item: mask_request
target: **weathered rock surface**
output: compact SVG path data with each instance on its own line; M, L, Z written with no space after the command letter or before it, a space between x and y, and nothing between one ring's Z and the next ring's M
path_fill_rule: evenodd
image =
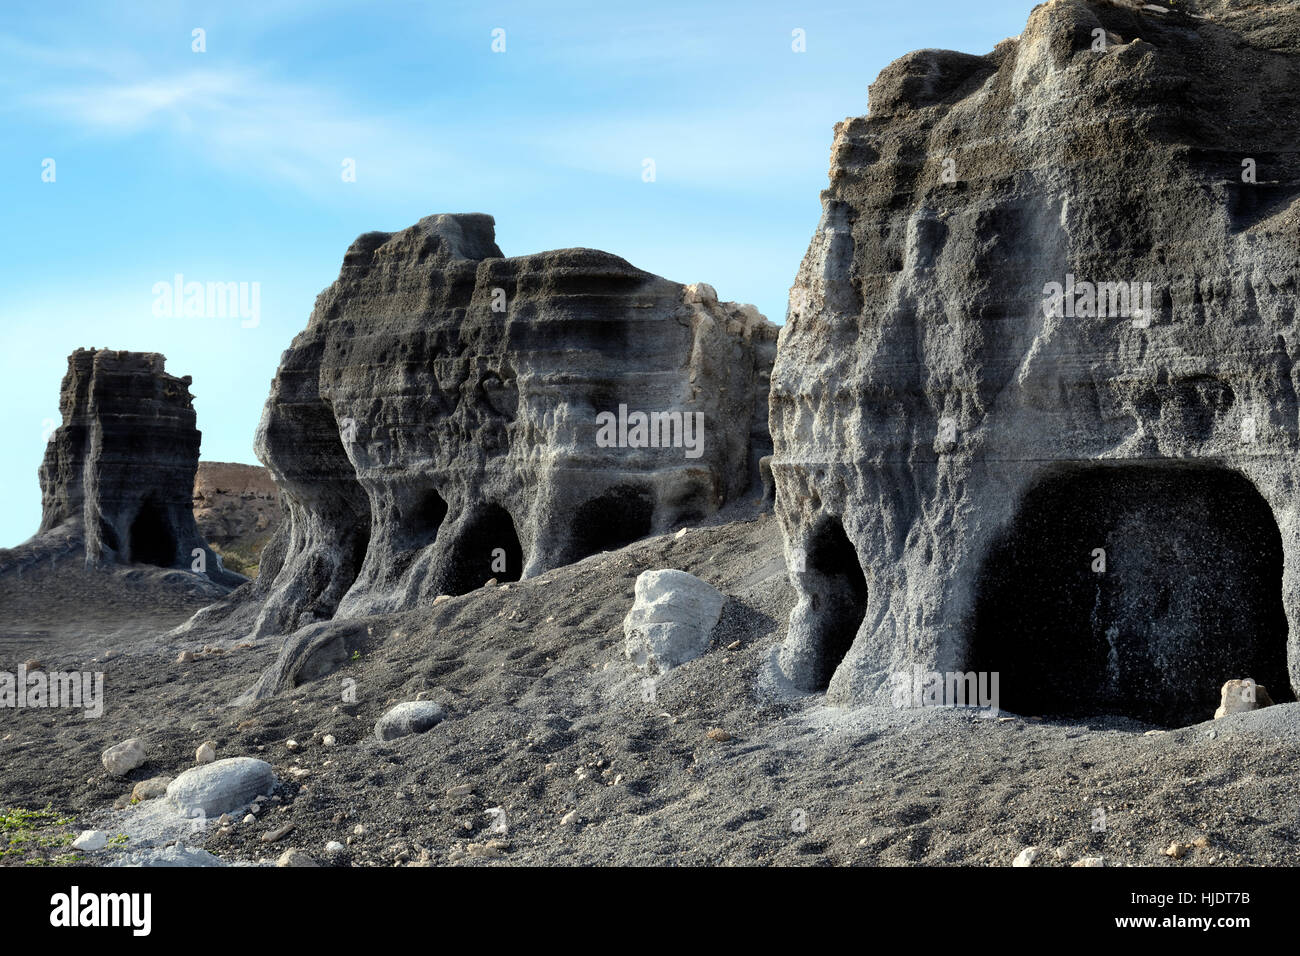
M767 454L766 395L777 330L751 307L720 302L708 285L683 286L644 272L608 253L577 248L506 259L495 243L492 217L469 214L432 216L401 232L363 234L347 252L338 280L320 296L307 328L284 355L257 433L256 451L275 477L288 520L264 553L257 587L195 618L191 628L218 624L257 635L289 633L325 620L400 609L478 588L490 579L515 581L713 513L726 502L760 494L758 461ZM653 416L654 429L643 427L638 416Z
M1221 702L1214 714L1214 720L1233 714L1248 712L1264 707L1273 706L1274 702L1268 693L1266 687L1248 678L1243 680L1234 679L1226 682L1221 689Z
M0 573L35 566L50 558L83 557L88 565L144 564L191 571L199 554L204 578L227 588L243 583L245 577L226 571L199 532L193 516L191 494L201 441L189 390L190 376L179 378L165 373L165 357L156 353L80 349L71 354L61 389L60 402L63 423L52 435L39 474L42 493L42 521L36 536L13 550L0 551Z
M624 620L625 654L637 666L652 674L662 673L707 653L713 630L720 618L725 596L710 584L687 572L666 569L642 572L637 578L634 589L635 603Z
M160 775L135 784L131 794L131 801L139 802L164 796L168 787L174 778L166 775Z
M1171 724L1205 719L1224 680L1244 672L1287 692L1300 685L1300 477L1296 311L1300 257L1300 12L1293 3L1184 2L1164 13L1074 0L1055 0L1035 7L1023 32L984 57L923 49L887 66L870 89L870 114L837 125L822 219L793 286L772 383L773 474L791 577L800 594L780 663L795 685L839 703L887 702L890 675L918 662L928 669L1000 671L1003 708L1023 713L1122 713Z
M413 734L424 733L443 720L446 712L440 705L432 701L410 701L397 704L382 715L375 725L375 735L381 741L388 741Z
M161 848L150 848L127 853L103 865L110 867L223 867L227 865L224 861L203 849L178 844Z
M222 555L225 566L240 573L251 574L256 570L262 551L279 526L282 516L279 500L279 491L269 470L263 467L237 463L200 461L194 478L193 507L196 524L207 542Z
M147 758L145 746L139 738L130 738L106 749L101 755L101 761L104 768L111 776L123 776L143 764Z
M220 760L191 768L178 775L167 788L167 800L184 817L202 816L209 818L233 811L247 804L259 795L270 793L278 782L271 766L263 761L247 757L234 757Z

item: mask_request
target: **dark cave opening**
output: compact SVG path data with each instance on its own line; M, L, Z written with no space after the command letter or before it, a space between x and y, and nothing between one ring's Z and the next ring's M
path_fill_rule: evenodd
M1124 715L1170 727L1211 719L1222 687L1228 679L1250 677L1267 688L1274 701L1292 700L1286 663L1287 623L1282 603L1283 552L1280 533L1267 503L1248 480L1234 471L1212 466L1093 465L1059 470L1045 477L1027 493L1012 524L988 552L978 580L966 669L1000 674L1000 708L1022 714L1079 717L1103 714Z
M649 535L652 528L655 504L654 497L650 490L637 484L623 483L609 488L595 498L589 499L574 511L567 563L601 552L615 550Z
M477 589L490 579L495 577L500 583L518 581L521 577L523 565L523 552L513 519L506 509L496 504L492 504L478 510L459 532L459 542L448 581L444 585L445 593L459 595Z
M434 542L448 511L448 504L435 489L427 489L420 494L404 517L405 530L412 541L418 546L425 546Z
M811 595L813 603L811 657L807 690L826 690L836 670L851 648L867 609L868 589L857 551L845 532L839 517L828 516L821 519L811 535L806 551L806 567L803 579L805 590Z
M176 564L178 545L163 509L152 499L148 499L141 506L129 529L129 553L131 562L148 564L169 568Z

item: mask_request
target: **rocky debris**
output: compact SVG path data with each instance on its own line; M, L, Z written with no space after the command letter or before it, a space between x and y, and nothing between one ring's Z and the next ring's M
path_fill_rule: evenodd
M141 564L199 573L207 582L229 590L247 579L226 571L195 525L191 494L201 443L187 377L178 378L164 372L165 357L156 353L78 349L70 355L60 394L62 424L51 437L39 473L42 496L42 520L37 534L14 550L0 551L0 573L32 567L51 557L78 555L91 566Z
M480 588L489 578L513 582L706 516L757 488L759 459L767 454L766 403L777 330L750 306L719 302L707 286L689 288L636 269L615 255L588 249L568 249L506 259L497 247L490 215L434 215L401 232L363 234L347 251L339 279L318 298L311 320L284 355L258 430L255 450L276 478L287 519L264 553L257 586L193 619L189 630L226 623L257 635L290 633L328 619L395 610Z
M94 852L102 849L107 846L109 835L105 830L85 830L71 844L72 849L87 852Z
M326 621L303 628L284 641L275 662L261 673L253 686L235 702L243 704L266 697L330 673L365 647L372 626L364 619L351 620Z
M1028 867L1032 866L1040 854L1039 848L1035 846L1029 846L1022 849L1013 860L1012 867Z
M227 864L206 850L178 844L159 849L153 848L130 852L118 857L104 865L112 867L197 867L226 866Z
M131 801L139 802L164 796L173 778L169 776L159 776L136 783L131 794Z
M277 784L276 776L270 765L263 761L247 757L233 757L191 768L178 775L167 788L167 798L178 812L185 817L201 816L210 818L245 806L260 794L269 793Z
M642 572L636 580L634 605L624 620L625 654L637 666L652 674L662 673L698 657L708 651L712 633L719 620L725 599L724 595L712 586L687 572L667 569Z
M216 754L215 743L211 741L207 741L202 744L196 749L195 758L195 763L201 765L211 763L216 760Z
M282 825L264 833L260 837L261 842L270 843L279 841L288 835L296 829L296 824L291 822Z
M1300 139L1295 86L1300 61L1295 4L1218 5L1212 25L1174 9L1159 17L1083 0L1036 5L1023 32L983 56L923 49L888 65L869 90L870 113L836 125L822 217L792 289L771 386L772 469L791 582L799 593L779 663L794 686L841 704L890 703L893 675L911 668L1000 673L1003 708L1022 713L1121 714L1168 725L1201 721L1225 673L1251 673L1271 688L1290 687L1286 660L1300 658L1300 593L1300 513L1292 505L1300 470L1294 319L1300 272L1300 154L1281 145Z
M1072 868L1086 868L1105 867L1104 857L1083 857L1071 864Z
M269 470L260 466L235 463L200 461L194 478L193 493L193 508L195 520L200 532L212 547L220 551L227 567L240 573L256 572L262 552L282 520L279 491Z
M320 865L307 853L297 848L290 848L279 857L276 864L277 867L316 867Z
M106 749L101 756L101 761L104 768L111 776L123 776L143 764L147 758L143 741L138 738L131 738Z
M1265 687L1249 678L1242 680L1229 680L1221 687L1221 702L1213 716L1215 720L1231 714L1247 712L1270 706L1274 704Z
M1182 858L1190 848L1187 844L1174 841L1162 852L1167 856L1177 860Z
M344 852L346 848L343 843L336 841L330 841L326 843L324 850L327 855L332 856Z
M380 717L375 725L374 732L379 741L388 741L413 734L424 733L443 720L445 716L445 710L436 702L416 700L397 704Z

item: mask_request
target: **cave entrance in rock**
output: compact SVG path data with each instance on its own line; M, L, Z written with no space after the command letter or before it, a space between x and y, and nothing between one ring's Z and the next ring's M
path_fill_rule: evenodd
M823 517L810 536L805 555L804 589L812 595L814 607L806 690L826 690L836 670L851 648L867 609L868 588L856 549L848 537L838 517Z
M458 543L449 579L444 586L445 592L454 595L463 594L479 588L491 578L496 578L500 583L520 580L523 564L523 553L514 522L509 512L499 505L492 504L478 510L459 532Z
M1286 663L1287 623L1282 603L1283 542L1269 506L1250 482L1239 473L1218 466L1101 464L1062 468L1044 477L1026 494L1011 525L988 552L979 576L965 669L1000 673L1000 707L1020 714L1077 717L1114 713L1172 727L1210 719L1219 703L1220 688L1228 679L1249 677L1264 685L1275 701L1292 700Z
M406 532L417 546L425 546L434 542L448 511L448 504L435 489L426 489L417 497L405 518Z
M129 529L129 560L133 563L144 563L168 568L176 565L178 544L169 524L164 510L154 499L147 499L141 506Z
M569 550L568 562L573 562L600 552L616 550L649 535L652 529L655 501L651 490L636 484L625 483L610 487L596 497L585 502L574 511Z

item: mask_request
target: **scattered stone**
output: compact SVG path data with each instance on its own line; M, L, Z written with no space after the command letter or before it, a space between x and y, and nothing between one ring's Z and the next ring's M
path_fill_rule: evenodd
M295 848L290 848L283 853L277 861L276 867L317 867L318 865L315 860L302 850Z
M136 783L130 796L131 801L139 802L164 796L173 778L169 776L158 776Z
M724 729L715 727L707 731L706 736L710 739L717 742L726 742L732 740L732 735Z
M325 846L325 853L328 855L334 855L345 851L346 848L343 843L336 841L328 841Z
M178 844L160 849L148 849L125 854L106 864L111 867L206 867L227 866L225 862L205 850Z
M181 664L193 662L196 658L195 654L189 650L184 650L178 656L176 662Z
M216 758L216 754L215 743L211 741L206 741L195 751L195 763L200 765L212 763Z
M291 822L282 825L261 835L260 840L266 843L272 843L284 838L296 828L296 824Z
M413 734L426 732L445 718L445 711L438 703L430 701L411 701L397 704L386 712L375 724L375 735L381 741L387 741Z
M1031 867L1040 854L1040 849L1036 846L1028 846L1021 850L1014 859L1012 863L1012 867Z
M243 807L259 795L274 788L277 782L272 766L263 761L245 756L220 760L187 770L178 776L167 788L168 799L184 816L191 817L200 814L210 817Z
M322 744L327 747L333 747L336 743L336 738L332 735L326 734L322 739Z
M105 750L101 756L102 764L108 773L115 776L123 776L144 763L146 759L146 752L143 742L138 738L131 738Z
M1163 851L1164 855L1168 856L1176 860L1181 858L1185 855L1189 848L1186 844L1174 841Z
M471 843L466 846L465 851L469 856L479 858L496 858L504 855L504 842L494 839L483 843Z
M87 852L93 852L103 849L107 844L109 835L105 830L85 830L71 844L72 849Z
M1105 866L1103 857L1083 857L1070 865L1075 868L1082 867L1086 868L1101 867Z
M636 580L634 605L624 620L625 654L635 665L649 673L662 673L698 657L708 650L713 630L720 617L725 598L718 590L693 575L679 570L665 569L643 572Z
M1221 691L1221 702L1214 714L1214 720L1233 714L1247 712L1275 704L1264 685L1258 684L1249 678L1230 680L1223 684Z
M242 822L247 825L248 824L252 824L257 822L257 818L254 814L250 813L244 817Z
M574 810L567 813L561 818L560 823L563 826L575 824L578 818L578 814L576 810Z

